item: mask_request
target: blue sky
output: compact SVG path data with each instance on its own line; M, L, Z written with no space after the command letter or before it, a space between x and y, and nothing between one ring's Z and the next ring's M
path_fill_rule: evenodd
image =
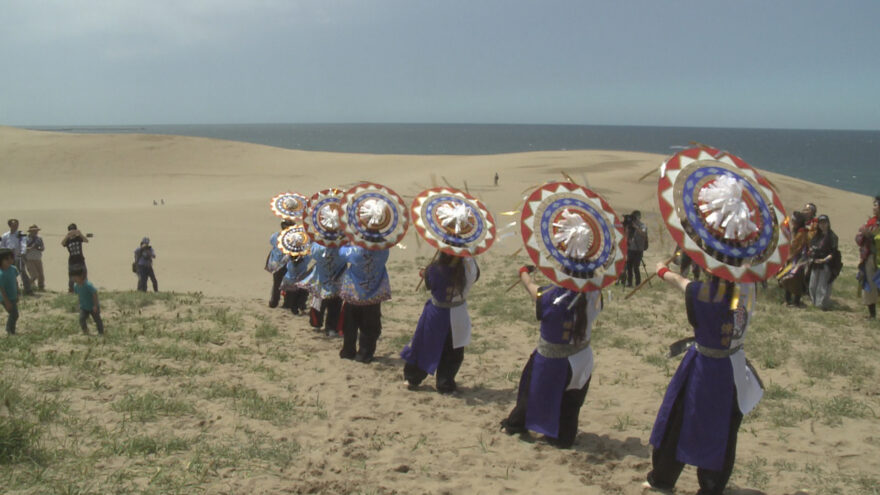
M594 124L845 129L880 129L880 0L859 0L835 2L806 0L721 1L451 0L4 0L0 12L0 125L98 125L208 123L412 122Z

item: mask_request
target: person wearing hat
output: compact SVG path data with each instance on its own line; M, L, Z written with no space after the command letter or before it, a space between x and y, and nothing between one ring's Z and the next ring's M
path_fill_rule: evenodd
M873 210L872 215L868 220L859 230L854 242L859 246L860 257L858 266L859 270L858 275L863 302L868 308L868 318L876 319L876 308L880 283L880 195L873 197Z
M88 242L87 237L82 234L75 223L71 223L68 227L68 232L62 240L61 245L67 249L69 253L68 266L68 273L82 272L87 277L87 268L83 253L82 244ZM69 275L68 293L74 293L74 283L73 278Z
M593 362L593 352L590 344L593 325L603 307L600 290L580 293L555 285L540 287L532 281L531 274L535 270L531 265L519 268L519 278L536 305L536 314L541 323L539 344L531 354L521 374L515 407L501 423L502 428L507 434L525 433L530 430L543 434L550 444L560 448L570 448L574 443L578 429L579 413L588 391L592 376Z
M280 230L274 233L270 237L270 244L271 248L266 260L265 268L273 277L270 299L268 304L270 308L277 308L281 297L281 291L280 286L286 274L287 260L284 254L278 246L278 239L282 232L293 224L291 220L283 219L280 225ZM288 307L289 305L286 299L283 307Z
M722 495L734 467L738 432L742 420L762 399L763 387L755 371L746 360L744 343L757 298L756 283L773 275L781 268L779 260L787 256L788 237L779 233L786 216L777 194L765 179L738 157L712 148L695 148L680 152L665 163L658 197L665 224L682 250L686 250L706 272L709 280L691 281L669 270L665 263L657 263L657 277L683 293L687 318L694 335L671 345L670 356L685 353L666 390L650 436L652 469L647 475L645 487L672 492L685 464L695 465L700 495ZM704 159L697 165L682 165L683 157ZM722 156L725 162L718 165L711 163L711 157ZM673 210L673 205L684 205L680 210Z
M412 338L400 353L405 362L403 373L408 388L415 389L430 374L436 373L436 390L442 394L449 394L457 389L455 377L461 366L464 356L464 347L470 342L471 322L467 311L466 300L469 290L479 277L479 270L475 258L457 256L441 251L434 261L424 271L423 275L426 287L430 292L431 298L426 302Z
M295 315L306 315L305 311L309 293L308 288L314 275L314 268L310 266L311 254L311 250L308 253L297 256L288 256L285 274L280 285L281 290L285 293L283 308L290 310Z
M18 230L19 226L19 221L13 218L8 220L9 231L3 234L0 238L0 247L4 247L11 250L14 256L14 264L21 277L25 295L32 293L31 281L27 274L24 258L27 246L25 234Z
M45 290L45 283L42 260L42 254L44 250L44 243L42 238L38 234L40 228L35 224L28 227L28 234L26 240L25 265L30 279L37 284L38 289L41 291Z
M16 325L19 315L17 304L18 300L18 285L16 277L19 273L14 263L15 257L13 251L7 248L0 248L0 302L8 314L6 325L5 329L8 335L15 335L16 331Z
M323 329L328 337L337 337L339 333L338 325L340 317L342 302L339 295L342 276L346 266L345 258L339 255L340 248L336 246L324 246L314 241L311 248L311 257L315 261L314 272L309 289L316 301L320 301L310 309L310 325L317 330Z
M147 278L151 281L154 292L158 292L158 283L153 268L153 261L156 257L155 251L151 245L149 237L144 237L139 246L134 252L134 261L138 277L137 291L147 292Z
M818 215L816 234L810 239L809 256L811 260L809 282L809 292L813 305L823 310L828 310L831 302L831 286L840 269L840 254L838 250L838 237L831 229L828 215Z
M366 364L372 362L382 327L381 322L381 302L391 299L390 281L386 267L390 249L371 250L357 245L349 245L340 248L339 255L346 261L347 266L342 275L340 295L343 302L340 326L343 331L343 344L339 354L342 359L351 359Z

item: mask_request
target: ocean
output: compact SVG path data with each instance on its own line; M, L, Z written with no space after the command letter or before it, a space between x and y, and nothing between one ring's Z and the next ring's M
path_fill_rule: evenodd
M290 149L379 154L430 154L475 155L551 150L601 149L641 151L670 155L694 141L723 149L740 157L755 167L871 196L880 194L880 131L810 130L629 126L565 125L443 124L225 124L221 125L162 125L35 127L31 129L84 133L141 133L195 136L254 143Z

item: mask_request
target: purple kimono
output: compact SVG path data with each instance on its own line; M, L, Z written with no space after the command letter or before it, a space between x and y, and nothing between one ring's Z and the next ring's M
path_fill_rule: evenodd
M658 449L666 432L675 401L683 394L683 422L675 456L680 462L715 471L723 469L733 407L737 397L737 374L744 376L745 360L741 347L748 321L746 309L730 311L731 295L725 293L726 283L692 282L686 286L685 295L688 318L694 330L696 345L689 348L668 387L652 431L650 443ZM755 395L743 387L739 408L746 413L760 398L760 388L757 389L757 400L750 398ZM703 353L715 354L718 357L709 357ZM742 404L748 398L750 405ZM704 350L699 353L697 346Z
M537 349L533 354L533 358L526 413L525 428L555 438L559 433L561 407L563 394L566 390L583 388L591 376L593 361L592 349L587 346L568 357L560 358L545 357ZM576 295L563 287L553 286L541 290L536 303L537 316L540 321L540 338L551 344L564 345L574 345L572 338L572 331L574 327L575 313L567 307ZM592 324L601 308L598 291L581 295L588 298L588 324L585 339L587 344L591 336ZM524 381L527 374L523 373L519 386L521 390L526 385Z
M405 346L400 355L406 362L415 365L428 374L434 374L439 364L446 339L451 331L453 335L453 348L459 348L468 344L470 339L470 324L465 299L470 288L477 278L477 269L475 261L469 257L461 261L465 264L465 283L461 294L454 293L450 280L452 276L453 266L434 264L429 266L425 274L426 285L431 292L431 299L426 302L413 336L409 344Z

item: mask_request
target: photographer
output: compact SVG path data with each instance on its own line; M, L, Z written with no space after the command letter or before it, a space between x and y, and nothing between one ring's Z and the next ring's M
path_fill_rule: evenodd
M648 248L648 239L647 228L641 221L641 214L639 210L635 210L629 215L624 215L623 223L627 240L627 251L626 272L625 287L633 287L633 278L637 287L641 282L641 275L639 270L644 251Z
M26 273L24 257L27 247L26 235L22 232L18 230L20 222L16 219L9 219L7 223L10 229L8 232L4 233L0 239L0 248L6 248L11 250L14 255L14 264L20 274L25 294L32 294L31 282Z
M153 261L156 257L155 252L150 244L150 238L144 237L141 242L139 247L134 252L135 259L134 264L135 269L138 276L138 280L137 291L147 292L147 278L151 280L154 292L158 292L158 287L157 280L154 273L152 265Z

